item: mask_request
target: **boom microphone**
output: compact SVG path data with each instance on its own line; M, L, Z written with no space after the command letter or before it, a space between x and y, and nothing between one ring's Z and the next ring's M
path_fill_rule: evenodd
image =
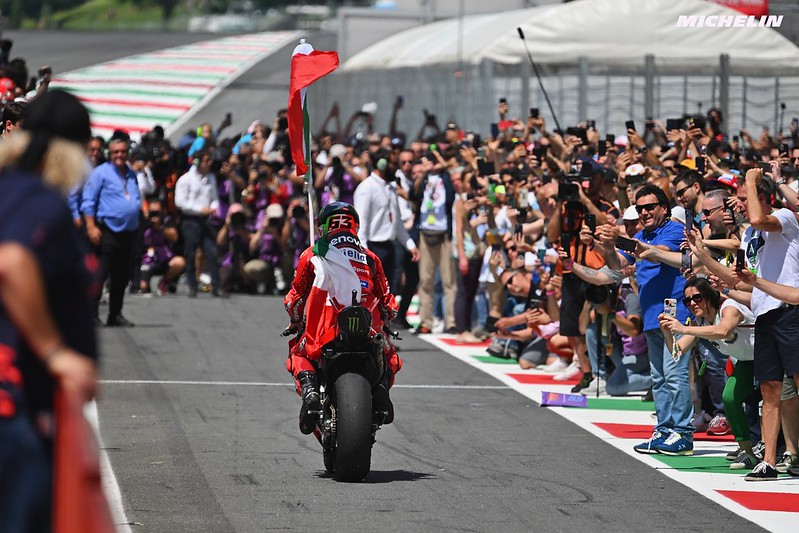
M526 42L524 34L521 27L516 27L520 38L524 43L525 48L530 63L535 73L541 89L558 130L561 130L561 128L548 94L545 89L538 69L533 59L528 46Z

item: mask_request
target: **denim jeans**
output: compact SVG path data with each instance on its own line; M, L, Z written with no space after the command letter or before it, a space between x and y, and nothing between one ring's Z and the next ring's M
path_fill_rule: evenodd
M0 531L50 532L51 486L51 478L52 474L48 448L42 440L35 432L30 421L22 414L10 418L0 417Z
M613 360L616 368L606 382L606 390L609 395L614 396L623 396L631 392L642 392L647 390L652 387L652 382L649 359L646 354L624 356L623 358L614 352Z
M653 329L645 332L648 345L654 402L658 421L656 430L667 431L672 430L691 438L695 430L692 421L694 412L689 382L689 372L690 354L683 354L678 361L674 361L668 348L665 343L663 335L660 329Z

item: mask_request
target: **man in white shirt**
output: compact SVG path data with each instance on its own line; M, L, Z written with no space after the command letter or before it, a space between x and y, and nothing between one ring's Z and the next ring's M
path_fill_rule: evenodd
M359 184L354 193L354 206L360 217L360 228L358 234L361 244L369 249L379 257L383 265L384 272L389 276L396 271L396 254L393 241L398 240L411 254L413 261L419 261L419 250L403 225L396 190L391 182L394 173L389 171L389 154L384 150L379 150L371 155L373 170L369 177ZM396 288L390 287L392 295Z
M755 377L759 382L763 398L762 417L763 437L765 444L764 460L744 479L748 481L776 480L778 476L775 466L777 441L781 425L781 397L784 375L792 376L799 384L799 352L796 348L799 343L799 306L786 304L755 287L751 299L751 309L756 318L755 327ZM799 288L799 223L794 212L784 208L769 213L767 200L758 192L758 186L763 178L762 170L756 168L748 171L745 178L748 217L754 231L746 251L747 258L757 276L770 281Z
M197 281L195 269L195 256L198 246L202 246L204 256L211 276L213 296L222 296L216 245L216 234L207 217L216 212L219 205L216 178L210 173L211 155L204 151L197 154L194 165L177 180L175 191L175 204L181 211L181 228L184 238L184 253L186 260L186 274L189 287L189 297L197 297Z

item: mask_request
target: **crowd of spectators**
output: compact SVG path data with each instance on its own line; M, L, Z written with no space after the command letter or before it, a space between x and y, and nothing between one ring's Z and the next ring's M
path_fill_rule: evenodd
M108 279L109 314L99 325L132 327L121 311L126 294L225 297L231 293L284 295L313 228L308 213L336 200L353 203L361 216L360 241L380 257L401 309L392 326L412 330L409 312L413 295L419 294L417 334L448 333L464 344L489 341L488 354L517 361L522 368L554 373L554 380L575 383L572 393L619 396L634 394L653 402L658 421L651 438L634 447L639 453L693 454L693 433L733 434L739 447L728 456L733 469L750 469L748 480L766 480L797 467L799 353L791 349L799 340L799 222L799 119L793 119L787 132L728 132L721 111L628 124L602 136L591 120L553 131L537 108L514 118L508 101L501 99L489 137L466 130L425 111L420 131L410 136L395 127L404 99L395 99L388 133L374 132L374 116L367 106L344 120L336 103L313 137L311 187L315 205L309 206L304 176L298 176L291 161L286 110L280 110L271 122L253 121L246 131L229 132L231 116L216 127L206 123L172 143L159 126L134 141L123 131L89 141L87 154L93 168L85 184L68 196L73 220L94 248L103 282ZM24 90L11 90L2 117L4 138L25 118ZM42 69L39 80L27 83L28 91L45 91L49 72Z
M338 106L334 104L314 138L312 179L315 209L334 201L353 202L361 217L360 240L380 257L401 307L393 327L410 330L408 311L413 294L419 294L419 321L414 333L452 333L462 344L489 340L488 354L553 373L555 381L578 382L571 391L588 395L638 395L653 401L658 421L651 438L635 447L639 453L693 454L693 433L733 434L740 447L729 455L732 469L750 469L749 480L771 479L797 466L799 356L788 348L799 340L795 304L782 301L785 285L799 288L799 225L796 220L799 159L799 123L794 118L788 134L728 135L720 112L627 124L619 135L601 135L591 120L554 132L535 108L524 118L511 118L508 102L501 101L491 136L484 138L449 121L442 130L436 117L426 112L421 130L412 138L394 127L403 101L397 98L388 134L373 132L373 115L363 110L351 115L342 129ZM176 293L183 273L190 298L202 290L221 298L232 292L283 294L311 231L304 176L297 176L291 162L285 110L270 124L255 120L246 131L223 136L229 117L216 128L207 123L171 144L158 126L134 144L122 133L92 142L89 155L95 168L83 189L71 195L75 223L83 227L111 278L109 326L131 325L121 314L121 295L113 273L131 278L128 291L149 296L156 275L160 294ZM115 230L130 236L130 244L118 247L130 259L123 268L105 242L120 243ZM129 187L97 187L111 164ZM116 198L103 202L96 190L116 190ZM141 210L130 212L124 206L141 196Z

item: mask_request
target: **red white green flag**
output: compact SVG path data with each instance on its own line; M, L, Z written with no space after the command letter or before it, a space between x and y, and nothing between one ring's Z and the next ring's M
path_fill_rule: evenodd
M307 107L307 88L316 81L336 69L340 63L336 51L317 51L303 39L292 53L288 109L288 129L292 158L296 166L297 175L304 175L309 183L311 137Z

